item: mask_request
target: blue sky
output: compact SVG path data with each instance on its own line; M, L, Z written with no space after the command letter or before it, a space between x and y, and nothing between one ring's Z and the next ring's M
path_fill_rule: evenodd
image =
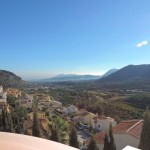
M112 68L120 68L129 64L150 64L150 47L149 43L150 39L150 1L148 0L93 0L0 0L0 57L0 69L12 71L25 79L38 78L43 78L62 73L91 74L102 74Z

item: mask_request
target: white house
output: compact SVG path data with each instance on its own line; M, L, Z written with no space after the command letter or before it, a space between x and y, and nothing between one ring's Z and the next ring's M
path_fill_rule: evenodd
M112 127L115 127L117 123L114 119L110 117L100 116L95 116L97 117L93 117L92 120L92 125L93 129L95 129L97 131L104 131L109 129L110 123L112 124Z
M120 123L114 127L113 128L113 132L114 140L116 144L116 148L117 150L121 150L128 145L133 147L138 148L140 141L140 137L142 129L143 124L143 120L127 120L129 121L125 121ZM95 140L100 150L103 149L104 143L104 137L106 133L106 131L104 131L99 133L98 133L93 136L93 137Z
M76 113L78 112L78 108L76 106L72 105L68 106L70 107L64 107L62 111L65 115L69 114Z

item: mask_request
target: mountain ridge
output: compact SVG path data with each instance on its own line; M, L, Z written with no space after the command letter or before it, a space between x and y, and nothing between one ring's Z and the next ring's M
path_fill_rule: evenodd
M102 77L102 78L98 80L98 82L103 83L123 83L127 82L140 81L150 81L150 64L143 64L141 65L129 65L124 67L120 69L114 73L109 75L110 76Z
M18 76L12 72L4 70L0 70L0 84L1 84L5 87L12 87L13 86L14 87L20 84L22 84L26 81L23 81L21 77Z

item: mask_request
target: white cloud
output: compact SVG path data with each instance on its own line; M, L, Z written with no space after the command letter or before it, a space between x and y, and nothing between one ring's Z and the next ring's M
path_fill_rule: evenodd
M148 41L144 40L146 41L143 41L137 44L136 47L140 47L144 46L148 44Z

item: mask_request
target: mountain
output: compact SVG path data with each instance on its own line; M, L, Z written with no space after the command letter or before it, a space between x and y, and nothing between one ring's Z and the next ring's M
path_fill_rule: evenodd
M119 70L117 69L111 69L105 73L102 77L105 77L110 75L111 74L116 72L117 71Z
M24 83L24 81L18 76L11 72L4 70L0 70L0 84L1 84L5 87L11 87L11 86L15 87L19 85Z
M141 82L145 81L147 81L145 82L150 81L150 65L148 64L146 65L129 65L109 75L110 76L102 77L102 78L98 80L98 82L103 83L123 83L132 82L143 81Z
M58 75L54 77L47 79L42 80L42 81L51 82L66 81L79 81L92 80L96 80L100 78L102 76L88 75L83 75L69 74L62 74Z

